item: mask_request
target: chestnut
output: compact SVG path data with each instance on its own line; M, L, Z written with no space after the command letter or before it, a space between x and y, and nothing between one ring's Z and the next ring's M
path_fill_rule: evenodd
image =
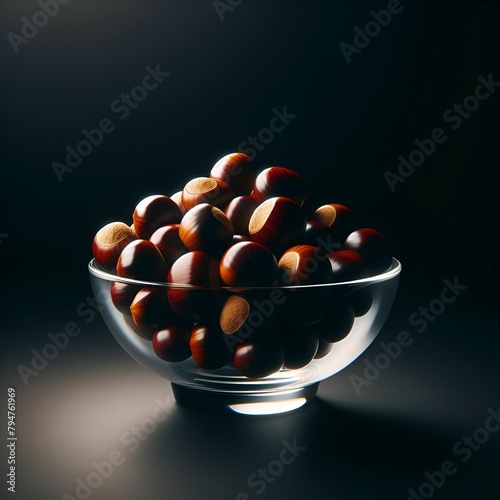
M119 282L113 282L111 285L110 292L111 298L115 308L123 314L130 315L130 306L137 293L141 290L141 286L132 285Z
M329 253L328 257L332 267L333 278L332 282L345 282L363 279L370 276L370 271L364 258L358 251L344 249L335 251ZM353 309L356 316L361 316L367 313L372 304L372 294L369 285L353 285L345 295L346 298Z
M162 226L179 223L183 215L180 208L176 203L166 196L160 195L153 195L145 198L136 206L133 216L135 230L139 238L144 239L149 239L155 230Z
M288 198L282 197L275 197L263 202L255 209L249 222L249 233L251 240L269 247L275 252L278 253L298 241L305 231L306 223L306 217L302 209L294 202Z
M174 284L184 284L207 288L217 287L220 286L219 261L211 257L206 253L202 251L194 251L183 255L173 264L168 274L168 282Z
M233 227L231 223L224 213L218 208L206 203L202 203L189 210L183 218L179 228L179 236L183 244L191 251L200 250L209 251L213 253L218 253L225 249L232 240L234 233Z
M217 327L200 324L197 324L191 332L189 344L192 356L195 362L202 368L210 370L220 368L231 360L231 353L224 339L224 334Z
M246 242L241 242L231 246L224 254L221 260L219 269L221 278L223 283L228 286L240 287L248 287L271 286L275 281L277 270L277 263L274 254L266 247L258 243L251 241Z
M316 220L307 220L305 231L299 242L303 244L315 246L320 246L322 242L327 241L331 233L330 228L321 222ZM340 249L340 244L338 246Z
M220 318L220 327L224 334L231 335L236 333L245 322L250 312L251 307L249 302L243 297L239 295L232 295L226 300L222 308Z
M373 300L373 296L372 291L370 286L365 285L363 286L356 287L349 293L344 295L344 298L349 304L353 310L356 317L363 316L368 313L372 306Z
M314 218L331 228L332 236L339 245L344 241L347 235L359 227L359 222L353 211L348 207L346 205L333 203L321 206L314 212Z
M234 192L225 182L217 179L203 177L199 177L188 182L184 188L182 194L182 203L186 211L190 211L193 207L202 203L207 203L222 209L234 198Z
M257 202L261 203L268 199L276 197L285 197L291 199L300 206L303 205L306 194L305 187L301 177L294 171L283 167L273 166L262 171L256 178L253 191L253 195Z
M284 357L284 367L291 369L296 369L304 367L313 359L317 352L319 344L318 336L312 332L302 331L288 337L282 344L282 348Z
M233 357L234 364L237 370L248 378L262 378L277 372L283 367L284 360L283 351L279 348L277 344L270 342L263 342L259 343L253 342L247 342L236 347Z
M93 239L92 244L92 253L97 263L107 271L111 271L115 269L119 257L123 249L131 242L137 238L129 226L121 222L113 222L108 224L99 230Z
M343 246L345 249L356 250L365 258L366 262L372 273L377 274L385 272L390 268L392 261L392 256L387 242L381 233L371 228L361 228L349 234L345 240Z
M181 210L182 214L186 214L186 210L182 202L182 191L178 191L170 196L171 200L175 202Z
M365 260L361 254L354 250L343 249L331 252L328 254L328 258L331 265L332 273L332 282L344 282L366 278L370 276L370 272Z
M123 318L125 322L134 332L137 335L143 339L148 341L152 341L154 335L155 329L154 327L146 326L137 326L134 322L131 316L125 315Z
M326 255L323 254L320 249L311 245L297 245L287 250L282 256L278 263L278 283L286 285L311 285L324 283L328 283L332 281L332 271L331 266Z
M236 196L247 195L251 192L257 175L257 167L253 159L249 156L243 153L238 152L226 155L215 164L210 173L210 178L221 180L228 184L232 189Z
M240 196L233 199L226 207L224 211L226 215L232 224L236 234L244 235L248 235L248 224L252 215L258 204L255 200L249 196Z
M333 343L327 341L321 338L319 338L319 343L316 355L315 354L314 359L320 359L324 357L328 354L329 354L333 347Z
M134 322L137 326L141 326L156 327L168 325L175 323L177 319L168 301L167 293L163 287L149 286L151 287L145 287L137 293L130 307L132 318Z
M190 331L180 327L181 326L170 326L156 330L152 339L152 343L155 354L163 360L171 362L179 362L188 359L191 355L190 347L189 343L190 339Z
M186 253L175 261L168 274L168 281L173 285L168 287L167 292L168 298L172 308L177 314L186 319L196 321L206 318L216 318L220 298L217 290L209 290L220 286L219 261L211 257L207 253L200 251ZM192 287L186 287L181 285L192 285ZM174 286L177 284L182 286Z
M266 311L259 307L260 303L252 302L249 296L244 295L232 294L225 301L221 309L219 324L223 333L237 338L236 342L242 342L259 338L264 338L271 334L274 324L274 317L270 314L264 314Z
M154 244L147 240L134 240L125 247L118 260L116 268L118 275L122 277L140 280L165 282L167 275L168 267L160 252Z
M308 329L308 331L315 334L321 339L323 339L329 342L337 342L345 338L350 332L354 323L355 315L353 310L343 299L336 299L338 300L333 300L329 308L328 315L322 320Z
M169 269L173 263L181 256L189 251L182 242L179 235L179 224L173 224L171 225L163 226L155 231L151 237L150 240L158 249L162 255Z

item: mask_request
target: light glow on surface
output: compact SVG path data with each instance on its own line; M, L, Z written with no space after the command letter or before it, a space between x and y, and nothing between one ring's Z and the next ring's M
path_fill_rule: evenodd
M229 405L229 408L239 414L254 415L267 415L283 413L297 409L304 405L306 402L306 398L302 397L293 399L281 401L269 402L249 403Z

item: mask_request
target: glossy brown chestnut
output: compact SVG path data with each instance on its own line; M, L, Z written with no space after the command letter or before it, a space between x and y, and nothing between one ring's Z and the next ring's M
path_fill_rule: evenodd
M219 271L223 283L228 286L254 287L265 286L270 286L275 282L277 271L277 262L273 253L265 246L255 242L251 241L238 243L230 247L224 254L221 259Z
M346 300L353 310L356 317L361 317L368 313L371 308L373 300L373 296L371 288L368 286L361 286L356 288L354 288L352 292L344 295L344 299Z
M160 252L154 244L148 240L135 240L128 244L122 252L118 260L116 268L118 275L122 277L140 280L165 282L167 277L168 267Z
M168 282L175 284L186 284L206 288L220 287L221 282L219 272L219 261L213 258L203 251L194 251L183 255L173 264L168 274Z
M107 271L111 271L115 269L119 257L124 248L132 241L137 239L130 227L121 222L114 222L108 224L99 230L92 241L92 249L93 255L97 263Z
M328 254L328 258L331 265L332 273L332 282L344 282L366 278L370 276L370 271L363 256L358 252L354 250L343 249L331 252Z
M287 250L282 256L278 263L278 282L283 285L311 285L325 283L330 283L332 280L332 273L331 266L326 255L317 247L310 245L297 245Z
M131 316L127 315L124 315L123 318L125 322L135 333L137 335L143 339L148 341L152 341L154 335L155 329L154 327L144 326L137 326L134 322Z
M306 225L305 232L302 237L300 243L303 244L315 246L320 248L327 243L327 245L330 241L329 237L331 233L330 228L321 222L316 220L308 220Z
M321 338L319 338L319 343L316 355L315 354L314 359L320 359L324 357L328 354L329 354L332 349L334 344L327 341Z
M236 152L226 155L217 162L211 170L210 177L216 179L221 180L228 184L233 190L236 196L248 195L252 190L257 174L257 166L251 157L243 153Z
M249 234L251 239L268 247L276 253L279 253L299 240L302 236L305 230L306 224L306 217L302 209L294 202L288 198L280 197L276 197L265 201L256 208L249 222Z
M370 270L374 274L378 274L386 271L391 266L392 258L389 246L387 242L381 233L371 228L361 228L349 234L344 243L343 248L358 251L364 258Z
M182 203L186 211L190 211L193 207L202 203L207 203L222 209L235 197L234 193L230 186L223 181L216 179L203 177L199 177L188 182L184 188L182 194Z
M316 334L318 338L323 339L329 342L337 342L345 338L351 330L354 323L355 315L353 310L343 299L336 299L338 300L333 300L329 307L328 314L322 321L308 328L309 332Z
M157 356L166 361L173 362L179 362L188 359L191 355L190 347L189 343L190 339L190 331L178 326L169 326L155 331L152 341L153 349Z
M169 269L173 263L181 256L189 251L182 242L179 235L179 224L174 224L172 225L164 226L156 230L151 237L150 240L158 249L162 255Z
M218 208L206 203L202 203L189 210L183 218L179 228L179 236L184 245L191 251L202 250L216 254L227 248L233 237L234 233L233 227L231 223L224 213Z
M178 319L172 309L168 301L167 294L163 287L158 287L152 286L150 287L145 287L137 293L130 307L132 318L135 324L138 326L156 327L174 324Z
M278 346L273 343L265 343L247 342L236 347L233 358L234 365L239 372L249 378L262 378L277 372L283 367L284 359L282 350Z
M137 293L141 290L140 286L133 285L117 282L113 282L111 285L110 292L112 301L117 310L123 314L130 315L130 306Z
M225 336L217 327L198 324L192 331L189 343L193 359L199 366L205 369L216 369L222 367L231 360L231 351L228 347L224 338Z
M370 276L370 271L364 258L360 253L354 250L343 249L329 253L328 257L332 267L333 282L344 282L363 279ZM351 286L345 294L345 297L354 311L355 316L361 316L367 313L372 304L372 294L369 286L363 285Z
M226 215L232 224L236 234L244 235L248 235L248 224L253 213L259 204L255 200L249 196L240 196L233 199L226 207L224 211Z
M196 288L170 286L167 291L168 298L173 310L183 318L194 321L199 321L203 319L213 319L218 316L220 298L217 290L207 290L207 289L220 287L221 283L219 272L219 261L211 257L206 253L201 251L195 251L183 255L173 264L168 274L168 281L173 284L190 285Z
M135 230L139 238L145 239L149 239L155 230L163 226L171 224L176 224L180 223L183 214L176 203L166 196L160 195L154 195L144 198L136 207L133 216Z
M359 223L358 218L348 206L334 203L321 206L314 212L314 218L331 228L331 232L332 236L339 245L346 239L347 235L359 227Z
M181 211L184 215L186 212L186 210L182 202L182 191L178 191L170 196L171 200L175 202L181 210Z
M318 336L312 332L302 331L288 337L285 342L282 343L282 348L284 356L284 367L291 369L296 369L304 367L313 359L317 352L319 344Z
M291 199L300 206L303 205L306 194L305 187L301 177L296 172L283 167L273 166L264 170L257 176L253 191L253 195L259 204L270 198L279 197L285 197Z

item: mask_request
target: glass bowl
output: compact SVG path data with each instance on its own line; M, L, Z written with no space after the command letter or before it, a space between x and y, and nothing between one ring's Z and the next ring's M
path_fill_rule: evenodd
M279 413L296 409L315 397L320 382L342 370L362 354L374 340L387 318L395 297L401 270L401 263L393 257L391 267L381 274L367 278L345 282L315 285L238 288L225 287L210 289L170 283L149 282L123 278L105 271L93 260L89 264L90 278L96 300L101 304L101 313L108 327L120 345L138 362L169 380L177 403L199 409L220 410L253 415ZM318 357L299 368L291 369L284 367L275 373L261 378L248 378L240 373L231 362L221 368L210 370L200 368L191 357L181 362L165 361L156 355L152 344L133 323L132 318L116 309L111 296L111 287L114 282L144 287L159 287L167 293L188 293L216 317L220 312L216 305L231 295L236 294L256 306L262 317L257 314L253 319L256 325L270 317L277 318L269 335L275 335L286 350L289 335L307 335L301 332L315 332L320 340ZM328 315L340 303L348 303L357 314L349 332L342 340L331 343L323 339L333 339ZM237 342L227 342L228 349L234 349Z

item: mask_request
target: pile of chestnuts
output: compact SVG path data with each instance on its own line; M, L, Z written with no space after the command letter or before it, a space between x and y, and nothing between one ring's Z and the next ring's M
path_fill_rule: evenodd
M100 267L121 277L151 283L147 285L112 282L110 291L113 304L137 335L150 341L157 356L167 362L180 362L191 357L202 369L210 370L232 365L244 376L251 378L265 377L283 368L296 369L328 354L333 344L348 336L356 316L365 315L373 303L370 287L307 286L358 280L384 272L391 266L392 258L387 242L377 230L364 227L350 208L341 204L328 204L315 208L300 176L290 169L274 166L260 170L252 158L242 153L231 153L219 160L212 169L209 176L191 179L181 191L170 196L156 195L145 197L135 208L132 225L114 221L98 231L92 242L93 256Z

